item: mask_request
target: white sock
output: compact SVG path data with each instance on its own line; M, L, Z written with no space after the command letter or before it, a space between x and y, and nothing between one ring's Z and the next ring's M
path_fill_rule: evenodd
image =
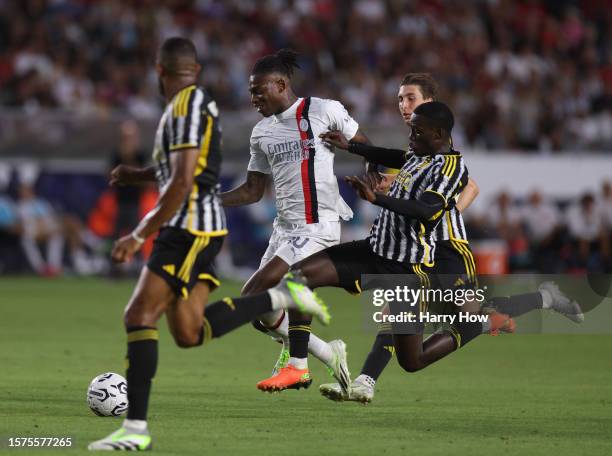
M283 322L281 322L281 326L287 319L287 314L284 310L280 309L281 310L274 310L265 314L264 314L259 317L259 321L267 328L271 328L276 325L281 317L283 318ZM280 325L279 324L279 328L269 329L267 331L274 332L278 332ZM284 318L283 316L283 312L285 313Z
M123 425L123 427L128 428L132 430L140 432L148 430L147 429L147 421L143 420L125 419Z
M328 343L314 334L311 334L309 339L308 350L310 353L326 365L330 364L333 358L333 352ZM281 321L275 329L268 331L283 339L283 340L287 346L289 342L288 335L288 314L285 312ZM260 320L265 326L271 326L278 323L281 311L274 312L271 312L261 317Z
M360 374L355 380L355 382L357 382L368 385L374 387L376 383L376 380L369 376L364 374Z
M544 289L543 290L539 290L539 291L542 296L543 305L543 309L549 309L551 308L553 303L553 299L551 294L548 290Z
M272 288L267 291L270 296L273 310L279 310L287 308L291 305L291 297L288 295L278 290Z
M307 358L300 358L290 357L288 363L290 365L296 368L297 369L307 369L308 367L308 363Z
M333 352L329 344L315 335L311 333L308 346L308 351L314 356L322 362L327 365L331 364L333 357Z
M308 350L310 353L326 365L330 364L333 358L333 352L327 342L321 339L314 334L311 334L309 339ZM286 311L282 320L274 330L270 330L268 331L283 339L283 340L287 346L289 342L288 325L289 319ZM271 325L278 323L278 318L273 318L270 324ZM277 313L271 313L265 315L276 314L274 315L280 317L280 311ZM260 321L266 326L269 324L262 319Z

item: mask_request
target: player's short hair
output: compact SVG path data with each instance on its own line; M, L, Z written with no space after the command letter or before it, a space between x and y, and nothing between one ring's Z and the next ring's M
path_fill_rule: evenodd
M256 75L260 75L272 73L279 73L291 78L295 68L301 68L297 62L297 54L295 51L288 49L282 49L273 54L267 55L257 60L250 74Z
M454 117L449 107L444 103L437 101L430 102L427 102L420 105L414 110L414 114L425 117L429 120L434 127L443 129L450 135L451 132L454 125Z
M163 67L170 72L175 73L179 73L186 70L190 70L192 68L184 68L197 64L197 52L195 46L191 40L181 37L172 37L165 40L160 48L158 60Z
M437 96L438 88L437 84L431 74L427 73L409 73L404 76L401 82L400 86L407 85L414 85L418 86L422 94L425 99L431 98L432 100L436 100Z

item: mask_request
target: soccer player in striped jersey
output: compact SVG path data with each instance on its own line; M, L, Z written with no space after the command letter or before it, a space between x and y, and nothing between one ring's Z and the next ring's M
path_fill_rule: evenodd
M461 214L472 202L478 194L479 190L475 182L470 178L466 187L460 194L454 207L446 211L437 226L434 234L436 241L434 273L448 281L454 283L456 278L461 280L463 286L475 286L476 268ZM563 309L569 310L569 319L581 313L559 291L554 284L546 283L536 292L502 298L494 298L486 304L489 314L489 324L483 326L484 331L494 334L498 332L513 332L515 324L509 316L517 316L527 311L542 307L545 298L550 305L555 305L563 314ZM319 391L325 396L333 400L349 400L367 403L373 399L375 384L390 360L394 351L393 342L389 324L382 325L358 377L353 381L348 394L340 388L338 384L322 384ZM405 123L409 126L411 115L415 108L436 98L437 86L430 74L420 73L409 73L402 80L398 93L399 110ZM348 150L349 143L334 131L324 135L324 139L340 149ZM395 177L396 171L386 169L384 182L389 185ZM384 188L380 185L375 189L379 191ZM376 148L372 147L372 153L376 153ZM395 150L398 154L403 151Z
M245 183L221 195L224 206L239 206L254 203L263 196L268 178L272 179L276 195L277 215L268 248L260 262L260 267L243 287L243 295L260 292L278 283L291 265L327 247L338 244L340 240L340 221L350 219L353 213L340 195L333 168L334 156L333 150L322 142L318 135L331 129L338 130L340 134L354 142L367 142L367 138L359 130L358 124L338 101L309 97L297 97L291 86L291 77L297 65L295 53L289 50L280 50L276 54L264 56L255 63L250 76L249 88L253 105L264 118L253 128L250 141L250 159ZM296 351L291 344L287 350L288 335L290 330L309 341L305 348L327 365L342 385L348 387L349 375L346 365L345 343L340 340L325 342L315 336L308 338L311 324L307 321L294 321L289 328L287 315L283 312L276 312L265 316L254 326L283 340L283 348L275 369L288 378L288 385L296 388L309 386L312 380L305 361L306 353Z
M371 184L355 177L348 177L347 181L356 189L360 197L382 207L367 239L335 246L318 253L295 265L289 274L299 274L305 284L312 288L327 286L341 287L353 292L361 291L361 274L416 274L410 285L415 288L429 285L435 247L434 229L448 207L448 202L457 195L467 180L467 172L462 156L451 148L450 135L454 121L452 114L445 104L437 102L428 102L416 108L411 118L411 149L414 153L407 156L404 151L368 147L352 144L348 151L366 158L370 162L393 168L401 167L400 173L393 183L388 195L374 192ZM403 334L393 329L393 345L399 363L408 373L420 370L468 343L483 332L483 324L479 322L464 322L458 321L447 331L436 333L423 342L422 332ZM537 294L541 309L542 302L572 318L581 315L579 307L550 287ZM274 376L264 381L269 390L283 389L282 377ZM289 313L291 318L305 318L301 316ZM472 307L471 312L481 312Z
M461 276L465 276L466 281L473 283L475 276L475 265L461 214L471 204L478 194L478 185L469 177L467 184L462 190L455 205L446 211L437 226L434 235L436 240L435 267L436 273ZM386 324L378 334L359 376L352 382L350 395L342 392L337 384L324 384L319 388L322 394L333 399L349 399L370 402L374 392L374 384L392 357L393 349L392 336ZM437 83L428 73L408 73L401 81L398 91L398 107L403 120L409 126L412 113L421 104L435 100L437 96ZM400 170L391 168L382 168L383 180L376 188L377 191L386 192ZM324 134L323 139L340 149L348 150L349 142L335 131ZM502 317L502 328L511 327L512 322L506 322L507 317ZM373 170L377 165L368 167Z
M351 143L350 151L366 158L369 162L402 170L391 186L388 196L378 192L373 203L383 207L372 228L369 238L328 248L294 265L291 269L302 273L309 287L330 286L342 287L353 293L361 292L361 274L413 274L415 278L421 277L433 264L435 245L433 232L450 199L458 194L467 181L467 170L461 156L450 149L450 132L453 120L449 109L441 103L432 102L421 105L413 115L412 141L414 153L407 157L405 152L381 149L379 154L366 154L372 147L366 146L360 149L358 144ZM286 379L278 374L264 380L263 385L269 391L286 389ZM301 338L295 338L290 330L290 346L307 343ZM413 351L407 351L402 344L398 351L403 356L413 355ZM365 185L360 179L348 178L353 186ZM430 350L422 350L422 345L410 347L431 356ZM290 314L292 326L293 319L306 318L297 314Z
M182 347L197 346L212 338L217 338L263 314L291 308L303 309L327 323L330 317L308 289L290 280L283 280L278 286L263 293L241 298L226 298L206 306L210 291L220 284L211 265L227 233L224 214L218 196L218 179L221 162L219 114L213 99L197 82L200 67L193 42L182 38L170 38L163 43L158 56L157 70L162 93L167 103L156 134L153 155L154 166L142 169L120 166L111 172L112 185L136 184L156 180L161 193L156 207L146 215L132 233L118 240L113 247L112 258L119 263L130 260L147 238L159 230L150 259L144 268L124 314L124 323L127 334L127 348L128 414L121 428L103 439L91 443L88 448L92 450L146 450L151 448L151 440L146 421L151 382L157 368L158 348L157 321L165 312L170 330L177 344Z

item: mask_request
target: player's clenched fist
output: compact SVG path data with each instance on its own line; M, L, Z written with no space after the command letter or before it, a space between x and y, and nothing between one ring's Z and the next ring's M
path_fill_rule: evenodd
M355 189L358 194L360 198L366 200L370 202L375 202L376 196L370 185L361 179L355 176L345 176L344 180Z
M112 186L118 186L136 184L139 180L139 173L140 169L135 167L124 165L119 165L111 171L109 184Z
M131 235L127 235L117 240L114 245L112 250L111 257L114 262L119 263L123 263L131 260L134 254L139 250L142 245L142 243L138 241Z
M323 140L323 142L327 144L344 150L348 150L349 143L344 134L339 131L329 131L318 136Z

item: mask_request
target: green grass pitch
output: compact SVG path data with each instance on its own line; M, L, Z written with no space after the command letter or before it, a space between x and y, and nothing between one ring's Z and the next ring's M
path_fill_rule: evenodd
M374 402L369 407L353 403L333 403L318 395L318 385L331 379L317 360L310 360L315 382L310 389L267 395L256 390L255 383L268 375L280 347L248 326L204 347L186 350L175 347L162 320L159 369L154 382L149 421L156 454L333 455L485 455L498 454L537 455L612 455L612 335L525 335L485 336L418 374L405 374L394 361L381 377ZM86 454L86 443L104 436L117 428L122 419L94 417L84 401L87 384L95 375L108 371L124 372L125 335L121 323L122 311L135 281L114 282L102 280L4 278L0 280L0 426L1 454ZM348 344L351 369L356 376L373 337L362 330L362 310L359 300L337 290L320 291L332 310L331 327L314 326L317 333L326 338L343 337ZM8 436L72 436L75 446L69 450L20 450L7 448ZM227 282L214 298L237 294L240 284Z

